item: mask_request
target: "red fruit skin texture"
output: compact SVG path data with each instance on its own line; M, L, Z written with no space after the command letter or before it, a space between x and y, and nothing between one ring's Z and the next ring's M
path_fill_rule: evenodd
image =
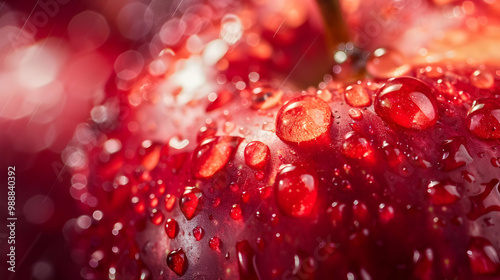
M149 101L135 107L128 105L126 95L121 102L126 112L113 130L95 124L95 145L78 144L86 154L88 166L73 172L79 178L85 178L85 193L99 202L93 207L82 203L82 212L90 216L98 208L104 217L76 233L76 248L86 253L87 262L101 258L95 267L88 267L95 279L108 278L110 266L122 275L138 279L146 272L150 279L466 279L491 280L500 278L498 251L500 247L499 141L491 125L493 112L500 90L500 76L493 74L494 81L490 88L475 87L468 78L480 67L441 65L442 73L428 72L428 64L410 69L407 77L390 80L363 80L357 83L366 89L372 102L352 116L353 107L345 102L344 89L352 84L325 83L332 96L328 101L321 100L317 91L299 92L288 85L281 88L283 95L277 105L265 109L252 107L252 98L237 90L232 100L208 112L204 111L209 102L206 98L181 106L157 106ZM146 170L138 158L137 149L146 139L163 146L156 167ZM127 126L144 114L148 114L162 129L130 131ZM265 154L266 164L256 170L254 158L248 159L248 145L257 141L269 148L258 149ZM468 119L481 112L489 122L479 122L482 133L469 125ZM178 233L172 240L164 229L169 218L178 222ZM119 139L122 148L109 156L104 144L110 139ZM209 125L214 133L198 143L199 129ZM165 216L157 226L148 218L153 210ZM180 249L185 262L176 262L170 253ZM398 83L401 88L381 94L387 88ZM232 131L224 131L227 121L235 125ZM475 100L484 107L471 112ZM482 70L495 73L495 69L480 66ZM175 158L184 153L183 161ZM380 103L394 102L388 107ZM484 103L485 97L493 102Z

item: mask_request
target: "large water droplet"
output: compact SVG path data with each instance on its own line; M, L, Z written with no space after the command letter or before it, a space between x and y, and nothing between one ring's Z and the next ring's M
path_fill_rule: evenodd
M396 124L406 128L422 130L427 128L435 124L438 118L437 102L434 94L428 86L419 80L411 77L403 77L388 80L386 84L378 91L374 105L376 113L386 122Z
M407 62L405 57L399 52L395 50L387 48L380 48L375 50L367 62L366 69L370 75L376 78L385 79L393 77L398 77L403 75L408 72L410 68Z
M198 188L194 187L186 187L185 191L182 195L180 199L180 208L182 212L188 220L189 220L194 217L195 214L200 210L201 206L202 193Z
M224 136L204 140L195 150L193 153L193 158L192 167L194 177L200 179L212 177L216 172L222 169L233 155L237 147L242 140L240 137Z
M500 139L500 102L495 99L489 98L479 99L474 101L467 115L466 121L468 129L473 133L476 137L484 139Z
M353 107L366 107L370 105L372 101L370 95L367 90L367 89L360 85L355 84L347 87L344 94L345 96L346 103Z
M270 155L270 151L269 147L265 144L259 141L253 141L249 143L245 148L244 153L245 163L250 167L254 169L262 169L267 163L269 159Z
M449 181L440 182L438 181L431 181L427 188L427 192L430 196L432 202L437 205L445 205L453 203L459 200L461 196L459 193L455 184Z
M152 170L157 165L159 161L162 148L162 145L158 143L154 143L149 140L145 140L147 141L143 141L137 152L142 165L143 166L148 170Z
M167 235L170 239L174 239L177 235L179 230L179 226L177 222L173 219L168 219L166 222L165 226L165 230Z
M486 70L476 70L471 74L470 78L471 82L474 86L478 88L485 89L492 87L494 83L494 79L493 74Z
M276 128L276 135L282 140L288 142L297 143L314 140L328 132L332 121L332 115L330 107L324 101L317 97L309 96L302 96L291 100L281 108L277 115Z
M170 252L167 257L167 266L179 276L180 276L184 275L188 268L188 261L186 255L181 248Z
M317 176L314 170L299 166L285 165L280 171L276 179L276 195L277 203L281 211L288 216L297 217L307 216L312 210L316 202L318 190L318 185Z
M464 166L467 164L472 162L473 160L468 151L466 145L466 141L465 137L454 137L453 139L447 140L441 145L441 149L442 153L439 163L445 171L450 171Z
M350 158L357 158L359 159L368 156L371 152L370 145L367 139L362 137L355 132L351 131L345 135L345 139L342 148L342 154Z
M487 239L480 237L472 237L470 241L469 247L467 251L467 255L473 272L479 274L492 274L498 271L500 263L500 260L497 252L494 246Z

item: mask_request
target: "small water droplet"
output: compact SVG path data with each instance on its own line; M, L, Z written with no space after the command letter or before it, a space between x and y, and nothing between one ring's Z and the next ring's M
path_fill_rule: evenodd
M246 191L243 191L241 195L241 199L243 203L248 203L248 202L250 199L250 192Z
M363 115L362 111L358 109L350 108L348 112L349 116L354 120L361 120L363 116Z
M252 108L257 109L268 109L273 107L277 105L280 101L283 95L283 91L279 89L275 89L269 86L260 86L252 89L251 101L252 101Z
M134 196L131 200L131 205L135 212L140 214L144 213L146 207L144 201L139 198L140 197Z
M271 193L272 189L269 187L261 187L257 190L259 191L259 196L261 200L263 200L269 197Z
M226 136L222 136L205 140L194 150L193 155L192 167L194 177L200 179L212 177L216 172L222 169L233 155L237 147L243 139L239 137Z
M209 241L209 246L212 250L220 252L220 247L222 242L221 241L218 237L211 237Z
M484 139L500 139L500 106L499 102L495 99L489 98L484 99L479 99L474 101L467 115L466 121L468 129L473 133L476 137Z
M155 225L159 225L163 222L164 216L162 212L157 210L158 209L153 209L153 210L150 215L150 221Z
M294 143L304 142L314 140L328 132L332 122L332 113L330 107L324 101L317 97L311 96L301 96L291 100L282 107L278 113L276 123L276 133L279 138L284 141Z
M391 221L394 217L395 213L394 214L394 209L392 206L381 203L379 206L379 218L382 223L386 224Z
M185 191L182 195L180 199L180 208L182 212L188 220L189 220L194 217L195 214L199 211L201 207L202 193L198 188L194 187L186 187Z
M446 181L442 182L438 181L431 181L427 188L427 192L430 196L432 202L437 205L444 205L451 204L459 200L461 196L458 191L456 185L450 181Z
M193 229L193 235L197 241L199 241L203 238L204 234L204 229L199 226L198 226Z
M267 163L270 157L270 151L269 147L265 144L259 141L253 141L249 143L245 146L244 154L245 162L250 168L258 170L264 168Z
M209 101L209 103L206 108L206 112L209 112L222 107L223 106L227 104L233 99L234 95L233 93L227 90L222 90L217 93L212 92L212 93L208 95Z
M353 107L366 107L370 105L372 101L370 95L366 89L363 86L356 84L347 87L344 93L346 103Z
M494 246L487 239L480 237L472 237L470 241L467 253L471 267L472 271L477 274L492 274L497 272L500 264L500 260L497 252Z
M286 165L281 167L276 179L276 197L278 206L283 213L289 216L296 217L301 217L306 216L311 212L315 205L318 191L318 182L316 173L312 170L301 166Z
M147 170L151 170L156 167L159 161L161 153L162 147L162 145L158 143L153 143L153 142L149 140L144 140L146 141L143 141L137 152L139 158L141 162L141 165L147 169Z
M165 197L165 202L164 204L165 208L168 212L172 211L173 207L175 203L175 196L171 195L172 194L167 194Z
M238 220L242 219L242 210L240 205L238 204L233 204L230 211L230 217L234 220Z
M344 212L346 205L341 203L335 202L334 201L328 209L327 208L327 213L330 217L332 223L334 227L340 226L343 220L344 214Z
M168 219L166 222L165 226L165 230L167 235L170 239L174 239L177 235L179 230L179 226L177 222L173 219Z
M470 79L472 84L476 87L481 89L485 89L490 88L493 86L494 82L494 78L492 73L486 70L476 70L471 74Z
M342 154L350 158L355 158L360 159L367 156L371 153L370 143L364 138L359 135L356 132L352 131L347 133L344 138L344 142L342 146Z
M188 268L188 262L187 257L183 250L180 248L178 249L170 252L167 257L167 266L174 272L179 276L180 276L184 275Z
M215 208L219 207L221 203L221 201L220 197L215 197L212 201L212 206Z
M374 105L376 113L386 122L396 124L406 128L422 130L432 126L436 123L438 118L437 101L435 95L429 87L418 79L407 77L389 79L386 84L377 92Z

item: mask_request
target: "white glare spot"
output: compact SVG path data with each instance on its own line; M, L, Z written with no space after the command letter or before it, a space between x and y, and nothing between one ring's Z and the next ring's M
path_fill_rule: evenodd
M208 65L213 65L217 63L226 53L228 49L228 45L223 40L217 39L212 41L206 45L202 55L203 59L204 62Z
M221 24L220 36L227 44L232 45L239 41L241 39L243 32L243 28L242 24L240 20L237 16L232 14L228 14L223 17Z

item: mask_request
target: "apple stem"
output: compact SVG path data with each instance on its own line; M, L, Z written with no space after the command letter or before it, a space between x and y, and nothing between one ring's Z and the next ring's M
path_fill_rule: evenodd
M333 52L337 47L340 43L345 43L349 42L349 34L346 23L344 20L341 9L339 0L316 0L317 3L321 12L324 24L326 40L327 40L329 50Z

